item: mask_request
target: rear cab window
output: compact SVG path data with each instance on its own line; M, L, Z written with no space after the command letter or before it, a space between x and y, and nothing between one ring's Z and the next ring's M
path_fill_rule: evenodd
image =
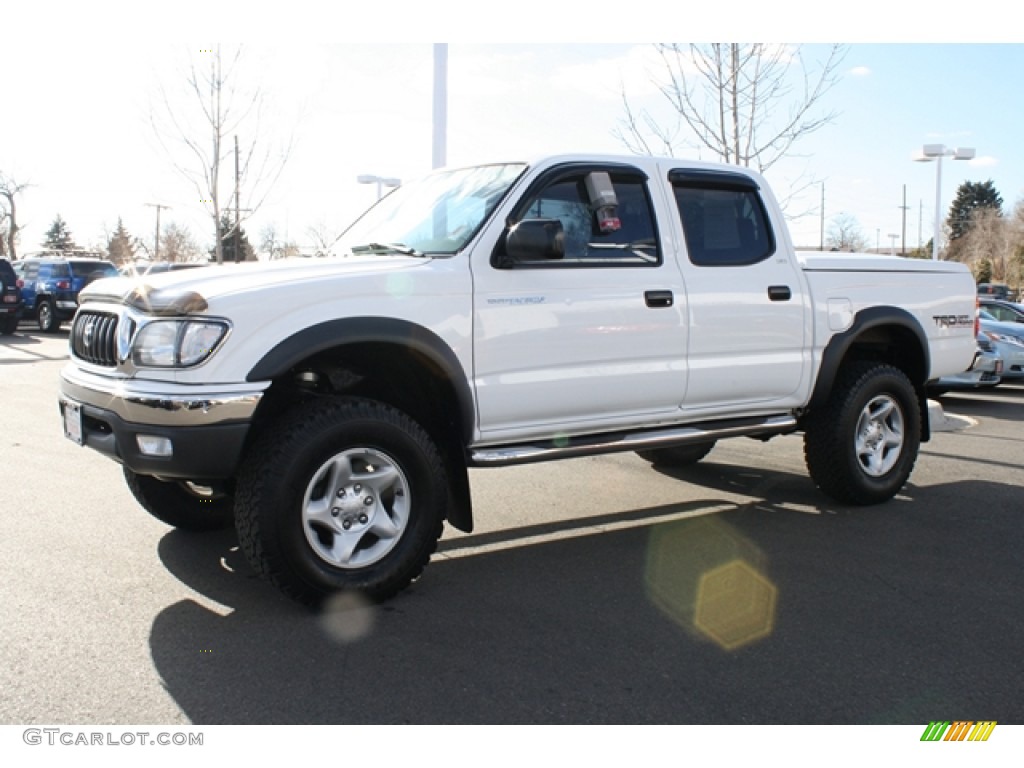
M755 180L742 174L721 171L683 170L671 170L669 177L685 238L689 260L697 267L723 267L748 265L764 261L776 251L775 237Z
M99 261L94 261L90 262L70 262L71 271L74 277L84 278L99 273L103 276L115 276L119 274L115 265L111 262Z
M53 262L51 263L44 264L44 270L49 278L54 278L69 277L71 274L69 266L66 262Z

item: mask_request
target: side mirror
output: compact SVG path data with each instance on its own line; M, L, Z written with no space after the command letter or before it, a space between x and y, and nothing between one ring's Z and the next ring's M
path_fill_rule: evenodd
M565 236L561 221L557 219L526 219L519 222L509 230L506 240L506 255L512 262L546 260L556 260L564 257L565 249Z

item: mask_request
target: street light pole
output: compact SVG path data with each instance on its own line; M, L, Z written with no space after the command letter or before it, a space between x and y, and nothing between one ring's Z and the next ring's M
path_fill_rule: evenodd
M358 175L356 181L361 184L376 184L377 196L378 201L382 196L382 190L385 186L391 188L401 186L401 180L397 178L385 177L370 174Z
M446 153L447 123L447 65L448 59L447 44L434 44L434 55L433 116L432 168L436 169L444 166L447 162Z
M938 260L938 256L939 242L941 230L941 186L942 154L936 157L936 185L935 208L935 219L933 239L932 260Z
M974 158L976 153L975 148L948 148L940 144L923 145L921 156L914 158L919 162L929 162L933 160L937 161L935 207L935 226L933 238L932 259L938 261L939 245L941 234L941 181L942 157L951 157L955 160L970 160Z
M153 261L157 261L159 257L160 220L160 214L161 210L170 208L170 206L150 203L146 203L145 206L156 208L156 228L154 246L154 252Z

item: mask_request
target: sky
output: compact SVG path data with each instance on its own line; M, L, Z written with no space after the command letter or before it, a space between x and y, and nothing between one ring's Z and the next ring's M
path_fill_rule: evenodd
M212 244L211 225L199 191L180 169L195 170L167 114L186 121L198 103L184 91L184 63L206 64L209 49L240 30L244 48L237 82L243 91L260 90L266 108L259 126L248 121L237 129L243 150L254 139L270 153L288 152L280 174L243 226L255 245L269 229L309 251L319 239L335 237L376 199L376 187L355 181L362 174L409 179L431 170L434 41L448 41L446 161L450 164L516 159L549 152L630 153L617 133L623 129L623 98L668 125L673 119L657 89L658 67L652 30L667 39L790 39L813 69L835 38L846 46L836 85L825 95L820 112L835 112L834 120L793 147L793 156L766 172L767 180L785 205L794 242L815 248L840 214L854 219L869 247L913 248L931 238L935 218L936 164L912 161L925 143L976 149L975 160L942 162L941 202L944 217L960 183L992 180L1008 208L1024 198L1024 146L1018 139L1024 122L1024 41L1005 40L952 4L932 3L932 21L923 28L911 11L892 17L881 34L874 0L860 6L858 21L800 25L750 18L736 27L714 13L701 18L638 0L627 19L619 3L555 5L526 1L500 23L467 5L391 3L376 10L324 16L315 4L296 2L287 16L260 16L229 3L201 16L200 5L184 1L173 15L147 16L138 3L58 4L59 14L43 2L19 22L25 35L7 37L3 56L15 64L4 86L4 116L0 121L0 173L30 186L19 196L20 255L38 249L56 215L62 216L79 246L103 246L120 219L128 231L152 247L157 215L188 227L204 247ZM682 139L674 152L680 158L715 159ZM818 5L793 3L791 19ZM212 39L190 42L197 31L209 31Z

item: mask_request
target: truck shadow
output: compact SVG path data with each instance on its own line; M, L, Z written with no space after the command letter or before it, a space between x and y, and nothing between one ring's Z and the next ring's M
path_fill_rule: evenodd
M195 724L530 723L928 723L940 712L1016 723L1024 719L1024 700L1019 695L1019 650L1024 639L1024 577L1019 566L1024 526L1014 486L982 481L909 489L905 497L866 510L824 506L804 477L718 467L716 487L761 490L748 504L729 501L713 487L702 501L456 539L444 545L419 582L382 606L344 599L316 613L289 602L250 572L231 533L199 536L170 531L159 543L159 556L170 571L200 596L168 606L154 620L150 637L152 657L170 695ZM811 515L791 510L794 495L815 508Z

